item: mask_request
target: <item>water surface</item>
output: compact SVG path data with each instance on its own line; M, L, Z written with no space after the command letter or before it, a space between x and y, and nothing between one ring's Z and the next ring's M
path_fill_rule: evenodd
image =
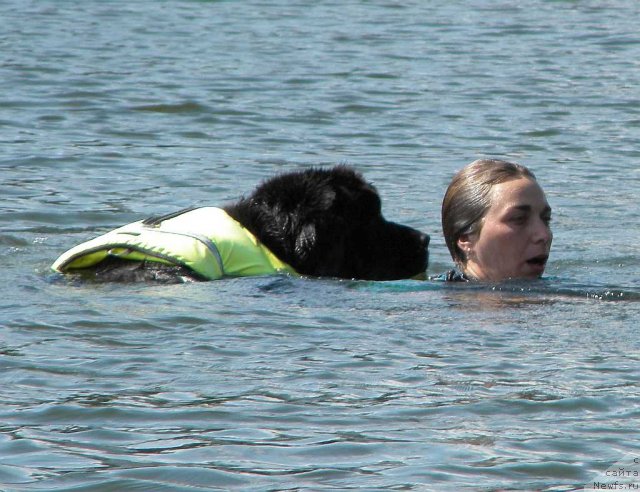
M500 2L374 2L96 1L8 0L0 4L0 259L5 281L0 289L0 483L3 490L424 490L572 490L584 488L621 459L640 456L638 421L640 260L639 256L640 124L638 4L632 0ZM536 172L553 208L554 246L545 281L480 287L412 281L366 282L265 277L172 286L81 285L52 279L48 266L65 249L120 224L194 205L217 205L235 199L275 172L340 163L353 164L380 189L386 216L432 234L430 274L451 267L439 226L439 203L453 172L472 160L486 155L518 160Z

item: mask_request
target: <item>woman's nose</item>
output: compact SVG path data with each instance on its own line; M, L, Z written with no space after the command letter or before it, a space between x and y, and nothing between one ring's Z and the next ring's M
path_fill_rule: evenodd
M550 243L553 236L549 224L545 221L539 218L536 222L534 233L534 241L537 242Z

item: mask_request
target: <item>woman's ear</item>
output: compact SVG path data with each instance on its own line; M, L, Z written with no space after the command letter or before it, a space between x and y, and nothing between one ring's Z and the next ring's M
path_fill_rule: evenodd
M457 243L458 248L464 253L466 259L468 259L475 243L475 236L470 234L463 234L458 238Z

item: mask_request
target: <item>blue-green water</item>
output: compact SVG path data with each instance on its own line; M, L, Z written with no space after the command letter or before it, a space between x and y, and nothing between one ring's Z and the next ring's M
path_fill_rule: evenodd
M639 457L640 305L640 88L640 5L635 0L412 2L105 1L4 0L0 5L0 262L0 489L5 490L550 490L579 490L624 458ZM194 205L216 205L232 200L275 172L345 162L355 166L379 187L387 217L432 234L430 274L451 266L439 229L439 204L450 177L461 166L483 155L522 161L538 175L554 210L554 244L546 281L481 288L410 281L383 283L265 277L173 286L81 286L51 281L48 266L65 248L131 220Z

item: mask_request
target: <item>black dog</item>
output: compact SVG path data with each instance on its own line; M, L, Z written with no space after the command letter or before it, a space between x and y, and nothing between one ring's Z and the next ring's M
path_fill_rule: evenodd
M229 215L242 224L279 257L303 275L375 280L388 280L412 277L425 272L428 262L428 236L414 229L385 220L381 212L381 202L376 189L353 170L343 165L329 169L314 169L280 175L265 182L248 197L225 208Z
M248 230L279 259L289 265L300 275L332 277L347 279L388 280L408 278L424 274L428 264L428 236L412 228L385 220L381 212L381 201L376 189L351 168L343 165L327 169L313 169L283 174L266 180L248 196L224 207L224 211ZM188 268L146 261L140 262L108 258L90 270L95 279L106 281L129 281L150 280L171 282L183 277L198 279Z

